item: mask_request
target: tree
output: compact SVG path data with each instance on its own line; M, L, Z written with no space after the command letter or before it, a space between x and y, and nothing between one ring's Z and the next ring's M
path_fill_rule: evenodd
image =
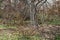
M31 21L31 25L36 26L38 26L38 22L37 15L38 14L37 11L37 7L42 6L45 2L46 4L47 0L14 0L10 1L12 0L5 0L5 4L6 2L5 7L5 11L9 12L14 9L14 10L18 11L21 15L22 16L24 17L22 18L28 17L29 16ZM12 1L13 1L13 4L12 5ZM11 6L13 5L14 5L15 6ZM27 15L28 13L28 16ZM24 20L25 19L23 19L23 20Z
M47 0L27 0L29 1L30 9L30 18L32 22L31 23L32 25L37 26L38 26L38 23L37 20L38 22L37 17L37 12L36 7L37 9L38 5L42 6L45 2L46 3ZM36 2L37 2L37 3L36 4ZM41 4L40 5L40 3L41 3Z
M18 0L21 1L20 3L22 2L24 2L21 4L21 6L24 7L21 9L21 7L19 6L18 10L20 13L25 14L26 11L25 10L27 10L28 11L29 8L30 12L28 12L30 14L31 25L37 26L38 25L38 20L37 20L37 7L38 7L38 5L42 6L44 3L46 3L47 0ZM24 6L22 6L24 4ZM25 12L23 13L23 12ZM20 5L20 4L19 4ZM27 9L26 9L27 8ZM27 15L26 15L27 16ZM24 16L25 17L25 16Z

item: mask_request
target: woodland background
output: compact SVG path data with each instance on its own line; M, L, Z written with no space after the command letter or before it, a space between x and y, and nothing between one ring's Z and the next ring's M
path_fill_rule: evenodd
M0 40L60 40L60 0L53 0L50 2L46 0L0 0L0 32L1 36L0 34Z

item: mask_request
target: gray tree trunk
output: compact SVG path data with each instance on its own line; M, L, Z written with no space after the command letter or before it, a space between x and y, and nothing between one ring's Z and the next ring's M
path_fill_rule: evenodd
M35 3L30 1L30 17L31 25L33 26L37 26L38 25L37 18L36 10L36 6Z

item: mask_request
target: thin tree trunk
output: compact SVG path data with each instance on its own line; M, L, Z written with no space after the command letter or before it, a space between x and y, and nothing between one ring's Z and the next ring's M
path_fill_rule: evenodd
M31 25L36 27L37 25L38 27L38 23L37 20L38 22L37 15L36 6L33 1L32 3L31 1L30 8L30 15Z
M35 12L35 6L33 2L31 2L30 7L30 15L31 25L35 25L35 16L34 18Z

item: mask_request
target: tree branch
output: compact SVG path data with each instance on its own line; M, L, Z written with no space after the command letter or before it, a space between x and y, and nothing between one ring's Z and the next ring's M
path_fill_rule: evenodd
M44 1L44 2L40 5L44 5L42 4L46 3L47 0L44 0L46 1L42 0L40 1L38 0L38 3L37 2L36 6L43 1Z
M38 1L38 3L36 3L36 6L41 2L44 0L39 1L39 0Z

